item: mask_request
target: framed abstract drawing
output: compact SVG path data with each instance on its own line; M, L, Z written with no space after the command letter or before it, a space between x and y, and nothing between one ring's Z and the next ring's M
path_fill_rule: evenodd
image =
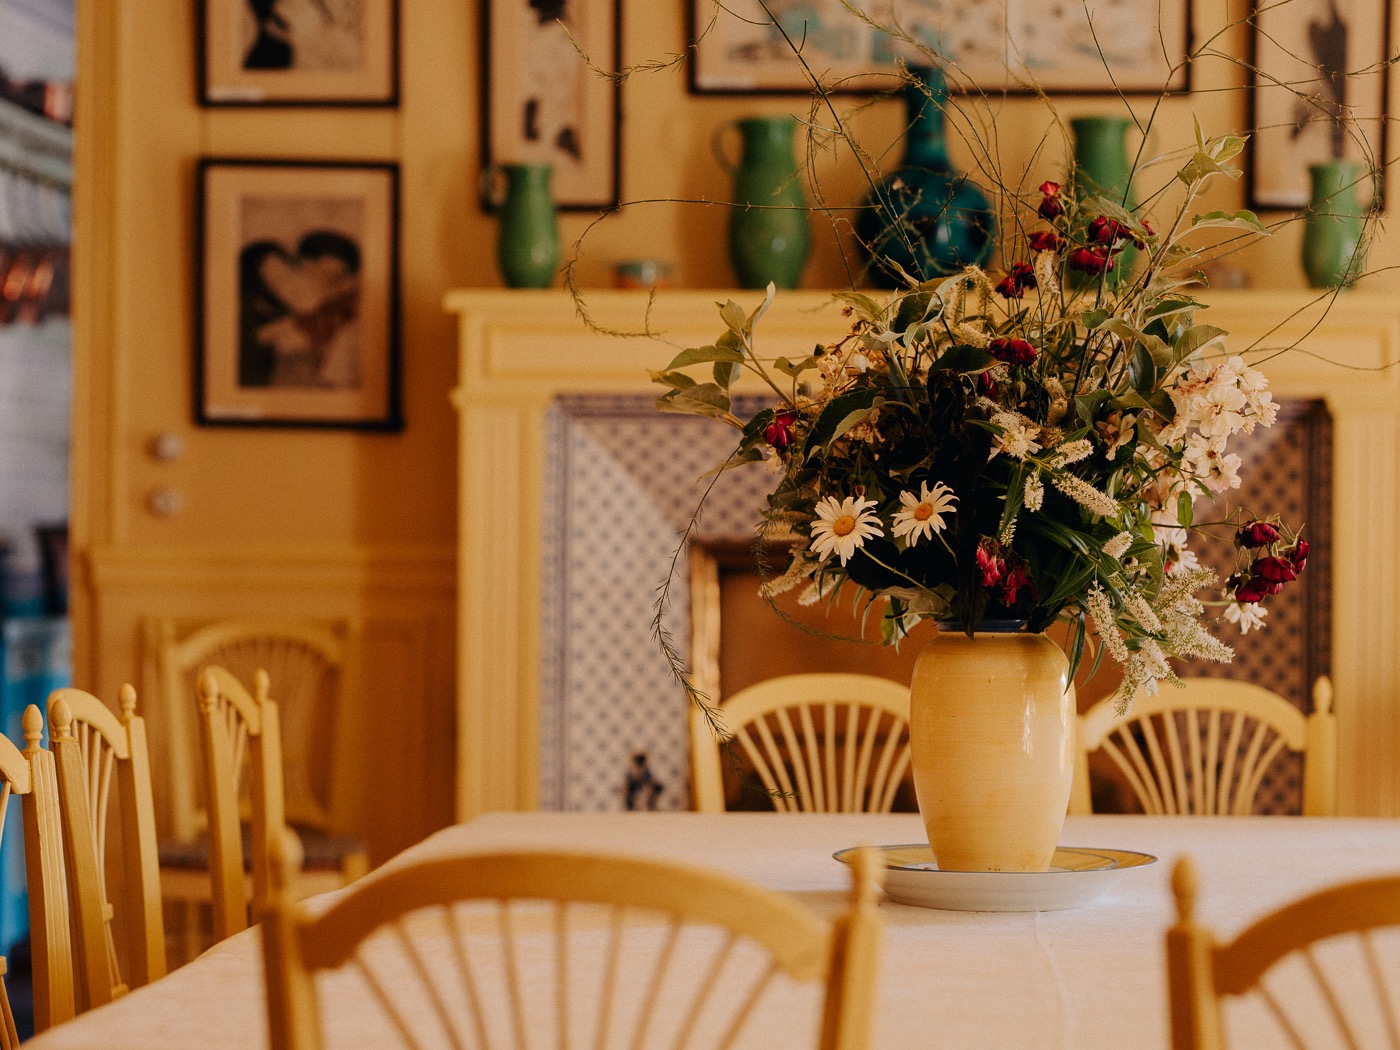
M1252 209L1300 209L1308 206L1311 195L1309 166L1339 159L1359 161L1367 169L1382 169L1387 153L1390 18L1392 5L1386 0L1291 0L1286 4L1257 2L1250 20L1253 26L1253 72L1248 202ZM1369 175L1359 194L1364 200L1372 191Z
M599 210L615 207L620 199L620 88L617 80L601 74L617 68L619 53L619 0L483 0L486 25L483 34L484 103L483 136L483 170L507 163L543 163L552 167L551 188L555 203L565 210Z
M793 49L799 44L804 62L830 91L860 93L893 88L899 61L928 64L925 53L880 28L899 26L905 35L945 59L952 87L994 92L1080 94L1156 93L1189 90L1190 0L1114 0L1097 3L1008 4L1005 0L860 0L855 4L867 17L859 17L838 0L690 0L691 91L700 94L809 93L812 83Z
M197 197L195 416L204 425L332 427L386 430L401 429L398 282L398 168L390 163L321 162L207 158L200 161Z
M399 93L398 31L398 0L199 0L199 104L206 106L397 106Z

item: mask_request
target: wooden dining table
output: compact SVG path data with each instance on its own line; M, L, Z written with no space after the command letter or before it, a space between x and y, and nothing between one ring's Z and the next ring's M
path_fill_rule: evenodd
M873 1046L880 1048L1119 1048L1150 1050L1170 1046L1163 935L1175 916L1169 880L1173 864L1184 852L1194 856L1200 872L1199 917L1225 937L1299 895L1340 881L1400 870L1400 819L1150 816L1069 817L1061 845L1129 850L1155 855L1158 862L1117 872L1101 897L1075 909L1039 912L960 912L881 902L885 928ZM619 814L495 813L438 832L390 861L386 868L449 855L519 848L605 850L707 865L793 895L824 914L835 915L845 900L850 874L831 854L851 846L923 842L923 828L916 815ZM261 945L256 929L225 941L162 980L33 1039L34 1050L216 1050L266 1047ZM330 989L323 1009L333 1047L378 1045L355 1037L368 1003ZM1247 1008L1227 1016L1232 1047L1281 1045L1258 1013Z

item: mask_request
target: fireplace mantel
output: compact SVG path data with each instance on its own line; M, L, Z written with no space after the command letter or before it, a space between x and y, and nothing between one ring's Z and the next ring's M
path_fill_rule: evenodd
M560 393L651 393L647 370L663 367L678 347L710 344L722 329L715 303L733 297L749 310L762 298L759 292L665 291L649 305L646 292L588 291L583 302L598 332L587 329L568 293L552 291L471 290L448 293L445 304L459 322L459 380L451 398L459 413L457 817L464 820L487 810L535 809L538 804L542 521L550 506L542 485L546 411ZM1332 663L1339 728L1339 804L1343 813L1400 816L1400 367L1400 301L1384 296L1348 292L1330 301L1299 291L1215 293L1205 320L1231 332L1230 349L1283 347L1303 337L1302 348L1275 355L1250 353L1280 398L1321 398L1332 413L1335 456L1333 499ZM760 348L767 354L804 355L845 323L828 292L782 293L759 327ZM647 329L665 341L628 335Z

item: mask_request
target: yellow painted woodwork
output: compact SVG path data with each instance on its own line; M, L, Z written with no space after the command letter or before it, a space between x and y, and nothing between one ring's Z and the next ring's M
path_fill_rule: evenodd
M522 1045L525 1013L553 1002L558 1046L603 1044L609 1020L624 917L631 911L660 916L668 925L667 946L632 1021L628 1046L650 1046L648 1026L675 940L686 926L718 927L750 941L768 956L770 969L825 986L819 1046L823 1050L864 1050L870 1045L881 930L875 899L883 869L873 854L865 853L855 862L848 910L829 925L791 897L720 873L673 862L603 854L541 851L454 856L398 867L359 884L315 916L289 896L286 881L299 865L296 842L282 842L270 909L262 925L272 1050L314 1050L322 1045L314 973L355 963L392 1019L395 985L415 984L425 991L431 978L411 947L413 935L444 934L456 942L455 967L433 974L431 984L459 987L480 1046L483 1018L470 963L450 906L473 900L496 901L515 1046ZM569 966L602 967L602 998L597 1033L580 1033L570 1018L568 980L559 976L547 991L517 971L517 936L506 910L513 901L554 901L553 948L556 975L569 973ZM611 916L610 946L603 958L574 959L569 947L567 907L579 903L607 905ZM383 929L399 939L416 965L383 971L360 949L371 935ZM426 996L444 1030L465 1046L466 1035L456 1003L449 1007L437 992ZM708 978L691 995L677 1046L698 1031L697 1018L712 988ZM740 1021L766 988L766 977L751 988L739 1012ZM706 1045L729 1046L740 1023L717 1041L706 1031ZM420 1045L399 1022L406 1046Z
M79 689L58 689L49 695L48 718L61 804L73 926L79 1009L96 1007L165 975L166 965L159 865L144 722L136 713L136 692L126 684L119 696L121 715L116 715L96 697ZM108 900L106 870L111 785L116 772L122 867L119 907ZM121 921L125 934L127 968L120 964L110 924Z
M772 797L775 809L785 812L889 812L909 767L909 687L875 676L854 674L807 674L782 676L755 684L711 706ZM702 812L724 812L721 743L704 712L692 704L690 720L693 807Z
M1335 815L1338 770L1331 681L1323 675L1313 685L1314 712L1307 716L1277 694L1250 683L1219 679L1185 679L1183 688L1163 687L1156 696L1136 695L1126 714L1119 715L1115 699L1104 700L1079 717L1080 739L1070 813L1090 813L1088 754L1102 748L1121 771L1145 812L1152 814L1248 815L1269 766L1284 748L1304 754L1303 816Z
M1383 1016L1390 1045L1400 1044L1396 1000L1383 973L1369 931L1400 926L1400 876L1385 876L1341 884L1312 893L1264 916L1227 943L1221 943L1195 915L1200 880L1190 856L1182 856L1171 874L1177 909L1177 921L1165 934L1173 1050L1226 1050L1222 1010L1232 997L1258 993L1275 1021L1295 1046L1358 1046L1359 1018ZM1263 992L1261 982L1270 968L1297 951L1307 964L1294 973L1308 972L1324 1009L1294 1008L1295 1000ZM1345 977L1346 995L1338 994L1337 978L1328 976L1326 959L1311 949L1323 940L1355 936L1367 963L1368 982Z
M554 508L553 496L541 490L544 416L557 394L582 392L656 394L645 373L666 363L673 348L653 341L585 332L568 297L558 292L458 291L445 300L459 322L459 384L453 395L459 414L459 521L457 745L457 812L460 819L494 809L534 808L538 798L541 522ZM1228 347L1281 346L1306 334L1308 351L1274 355L1261 363L1277 398L1322 398L1333 416L1333 496L1332 679L1345 699L1336 717L1336 746L1348 759L1336 775L1337 811L1345 814L1400 815L1400 769L1393 742L1400 738L1400 367L1400 306L1392 297L1354 292L1284 320L1313 298L1285 292L1210 293L1203 319L1232 332ZM671 291L659 296L649 312L646 293L593 292L586 301L598 324L624 333L650 327L681 347L707 345L721 328L714 300L733 295L753 306L759 293ZM780 295L758 329L759 353L801 356L848 324L826 293L794 292Z

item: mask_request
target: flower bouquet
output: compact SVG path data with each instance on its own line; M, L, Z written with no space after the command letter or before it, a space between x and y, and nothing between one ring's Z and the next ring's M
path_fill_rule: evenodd
M881 616L883 639L895 644L921 619L951 622L970 635L995 621L1015 621L1033 633L1065 620L1071 676L1086 652L1107 653L1123 667L1120 703L1176 679L1170 657L1229 661L1233 651L1206 629L1208 603L1245 631L1263 622L1265 600L1295 578L1307 562L1308 542L1275 519L1242 515L1229 522L1194 522L1193 500L1239 487L1240 458L1229 449L1231 437L1273 424L1278 411L1262 374L1226 350L1226 332L1198 320L1203 305L1192 294L1204 281L1191 263L1205 246L1207 230L1256 236L1267 232L1250 212L1192 214L1192 203L1206 182L1228 175L1243 138L1206 139L1198 132L1187 162L1174 174L1180 202L1157 227L1143 209L1100 196L1049 181L1016 203L1003 273L972 268L937 280L914 280L882 302L858 291L839 293L851 325L804 359L768 358L761 352L760 323L774 291L750 314L731 301L720 308L725 329L713 345L684 351L652 378L665 387L660 409L720 418L743 435L722 469L764 460L781 476L764 512L764 534L790 543L786 565L764 583L769 596L802 586L804 602L829 599L846 591ZM1187 542L1192 529L1226 527L1234 534L1235 562L1217 572L1199 565ZM746 420L732 413L731 385L748 372L772 391L773 404Z

